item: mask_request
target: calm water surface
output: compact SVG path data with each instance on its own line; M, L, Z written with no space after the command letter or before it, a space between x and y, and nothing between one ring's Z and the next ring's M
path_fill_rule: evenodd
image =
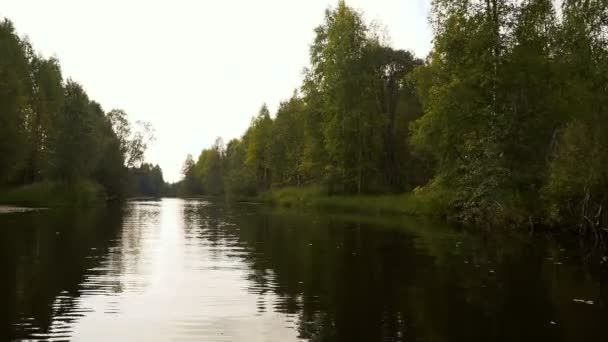
M608 341L607 290L600 267L575 244L570 247L543 236L482 234L409 219L319 214L279 211L252 204L229 205L201 200L166 199L159 201L132 201L121 207L101 210L57 211L0 215L0 340L151 341Z

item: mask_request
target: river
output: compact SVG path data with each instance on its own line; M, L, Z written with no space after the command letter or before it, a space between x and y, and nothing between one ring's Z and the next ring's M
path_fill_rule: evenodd
M149 341L551 341L608 341L607 281L598 266L576 242L564 243L552 236L474 231L411 218L312 213L274 209L258 204L227 204L222 201L164 199L157 201L132 201L107 209L55 210L0 215L0 340Z

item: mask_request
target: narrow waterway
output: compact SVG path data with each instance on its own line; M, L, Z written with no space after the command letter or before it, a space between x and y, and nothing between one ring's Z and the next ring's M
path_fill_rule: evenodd
M608 341L608 290L599 267L575 242L568 246L551 237L477 232L412 219L312 213L273 209L257 204L236 204L199 200L164 199L157 201L131 201L120 207L92 210L51 210L0 215L0 340L149 341L588 341Z

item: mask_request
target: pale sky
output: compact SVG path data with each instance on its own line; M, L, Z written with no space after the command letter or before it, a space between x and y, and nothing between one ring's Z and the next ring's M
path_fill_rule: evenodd
M29 36L36 50L46 56L59 57L65 79L70 77L83 85L90 98L100 103L106 111L116 108L124 109L132 120L150 121L156 130L156 140L147 153L147 161L160 164L167 181L179 181L181 166L187 154L192 153L195 158L220 135L226 141L241 136L262 104L267 103L273 115L280 101L287 99L301 83L303 68L308 65L309 47L314 37L313 29L322 22L325 8L337 5L337 0L234 0L230 1L182 0L116 0L94 1L72 0L0 0L0 17L7 17L13 21L19 34ZM411 50L419 57L425 57L431 47L431 32L427 21L430 0L346 0L347 4L364 12L366 21L378 21L388 29L393 47Z

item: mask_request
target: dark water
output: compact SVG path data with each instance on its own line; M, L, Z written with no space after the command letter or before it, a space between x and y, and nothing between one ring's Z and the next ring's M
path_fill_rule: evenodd
M256 204L229 205L192 200L169 199L153 202L130 202L123 207L73 212L53 211L0 215L0 340L155 341L608 341L608 316L606 290L598 264L574 243L568 247L547 237L474 233L408 219L310 214L273 210Z

